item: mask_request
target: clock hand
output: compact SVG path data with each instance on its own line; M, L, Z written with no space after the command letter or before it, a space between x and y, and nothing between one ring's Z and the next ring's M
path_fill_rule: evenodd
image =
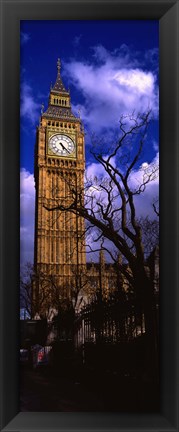
M60 142L60 146L61 145L63 149L69 153L70 153L68 149L63 145L64 144Z

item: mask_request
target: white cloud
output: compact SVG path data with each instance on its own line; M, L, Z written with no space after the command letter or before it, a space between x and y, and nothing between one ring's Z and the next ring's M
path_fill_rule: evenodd
M151 109L154 116L158 116L158 88L155 74L150 71L143 70L136 61L132 61L126 46L126 51L123 49L122 53L116 50L112 55L102 46L98 46L95 50L95 55L99 61L96 65L78 61L72 61L64 65L67 74L78 90L81 91L84 98L84 103L82 113L81 111L82 118L91 129L99 132L103 128L107 128L116 126L122 114L128 114L132 112L143 112Z
M95 46L92 48L94 53L93 56L97 61L105 64L107 62L112 64L112 66L115 62L115 67L119 69L127 66L128 68L135 67L133 66L138 67L139 65L138 57L138 53L134 51L131 51L129 47L125 44L122 44L119 48L115 48L113 51L109 51L103 46L99 44L99 45Z
M74 47L77 48L79 45L82 37L81 33L80 35L75 36L72 42Z
M114 77L115 84L119 85L119 87L125 87L127 92L134 91L134 97L137 92L141 95L139 96L145 95L149 98L151 97L154 91L154 77L151 72L146 73L139 69L129 69L131 70L124 69L120 70L122 71L117 72L117 73Z
M150 50L146 51L145 56L145 61L147 61L150 65L151 63L152 67L156 69L157 72L159 68L159 50L156 46L155 48L149 49Z
M23 32L20 33L21 40L21 44L23 45L27 43L30 39L30 34Z
M155 140L154 139L152 143L154 151L157 152L159 151L159 143Z
M37 120L40 114L40 104L36 103L34 98L32 94L32 90L30 86L27 83L23 82L21 88L21 102L20 113L22 117L25 117L33 123Z
M35 197L34 178L33 174L30 173L24 169L22 169L20 175L20 212L21 216L20 229L21 255L21 262L25 263L33 261L34 241L34 229L35 207Z
M145 169L149 173L153 172L155 168L157 173L153 176L153 180L149 182L146 186L145 191L139 195L136 195L134 199L137 211L137 215L145 217L147 216L151 217L155 217L154 211L152 205L155 199L155 198L159 196L159 153L157 153L153 160L152 160L150 164L146 162L142 164L142 165L138 170L134 170L130 178L130 183L131 187L135 189L137 187L143 182L143 176L145 176Z
M98 178L102 175L103 176L105 175L105 171L102 165L98 163L94 163L94 162L90 164L89 164L86 170L86 175L87 179L91 179L90 178L94 179L95 177L99 177Z

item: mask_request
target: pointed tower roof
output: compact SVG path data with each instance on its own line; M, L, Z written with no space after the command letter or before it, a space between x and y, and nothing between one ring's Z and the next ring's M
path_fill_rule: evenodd
M61 63L59 58L58 57L57 66L57 76L56 81L53 87L52 88L53 93L54 91L60 93L68 93L64 86L63 81L62 82L60 71L61 67Z
M45 112L41 111L42 117L45 118L55 118L68 120L72 121L79 122L79 119L72 113L71 109L70 92L65 89L61 76L60 72L61 66L60 60L58 57L57 66L57 76L56 81L53 87L51 86L49 98L48 108Z

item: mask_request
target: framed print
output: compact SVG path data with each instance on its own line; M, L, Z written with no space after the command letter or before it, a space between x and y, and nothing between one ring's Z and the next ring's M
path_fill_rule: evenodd
M177 282L177 240L178 198L177 154L178 74L177 51L178 1L157 1L107 2L99 1L15 2L2 1L2 98L1 133L2 211L1 308L2 330L1 334L2 430L89 430L178 430L177 415L177 313L178 309ZM156 218L150 220L147 197L142 204L139 196L147 190ZM158 235L158 168L160 160L160 229ZM121 130L116 143L116 127ZM120 219L121 227L119 232L116 224ZM35 237L32 228L32 218L35 226ZM152 111L153 127L149 120ZM140 290L145 285L145 296ZM112 101L110 112L106 107ZM146 189L152 180L152 189ZM158 244L160 233L160 259ZM85 161L87 174L84 179ZM90 148L89 137L94 144ZM19 325L19 309L22 317ZM34 165L35 191L33 184Z

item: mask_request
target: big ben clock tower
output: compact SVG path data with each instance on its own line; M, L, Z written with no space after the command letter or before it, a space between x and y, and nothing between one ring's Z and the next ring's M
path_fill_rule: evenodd
M80 217L68 212L56 210L48 212L47 208L53 208L60 204L68 207L70 200L70 191L72 187L83 189L85 161L84 146L84 133L80 118L75 117L71 109L70 93L65 88L61 78L60 69L60 61L58 58L57 67L57 76L56 81L50 91L48 109L42 113L39 126L37 129L35 152L35 176L36 198L35 221L35 243L34 260L35 270L46 274L55 276L60 290L67 286L70 294L70 289L74 276L75 267L86 266L86 258L84 242L84 220ZM37 290L42 289L38 284Z

